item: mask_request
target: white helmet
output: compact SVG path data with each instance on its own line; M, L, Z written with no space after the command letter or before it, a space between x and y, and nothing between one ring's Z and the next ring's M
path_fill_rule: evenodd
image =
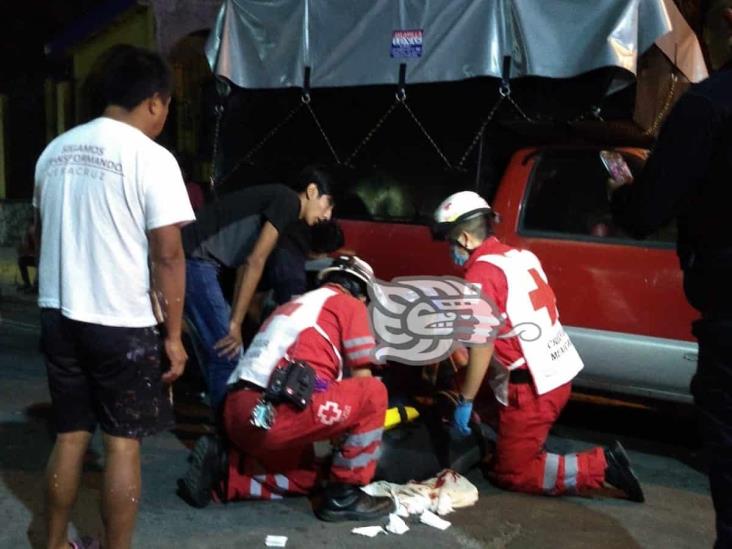
M461 191L451 195L442 202L435 211L434 217L433 234L435 238L444 239L446 235L454 225L482 215L486 216L494 213L488 202L475 192L471 191Z
M366 293L373 283L374 279L374 272L371 266L365 261L356 256L352 256L342 255L335 259L330 266L320 271L317 276L317 280L320 284L329 273L338 272L350 275L359 281L365 284L365 289Z

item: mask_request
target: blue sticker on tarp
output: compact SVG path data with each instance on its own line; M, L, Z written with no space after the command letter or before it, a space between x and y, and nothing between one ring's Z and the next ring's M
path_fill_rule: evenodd
M396 30L392 32L391 53L391 58L414 58L421 57L423 46L423 29L413 29L411 30Z

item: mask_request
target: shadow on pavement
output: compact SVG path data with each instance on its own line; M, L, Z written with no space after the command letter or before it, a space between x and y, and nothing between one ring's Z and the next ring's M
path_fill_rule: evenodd
M0 455L0 474L5 485L12 494L31 514L31 520L26 532L30 546L36 548L45 547L44 504L44 478L46 462L51 451L55 436L50 420L51 409L49 403L33 403L24 410L24 421L0 423L0 445L3 449ZM88 503L82 500L98 500L98 496L102 468L99 462L100 455L91 448L85 458L84 472L78 500L83 503L75 506L71 522L80 532L100 532L102 527L98 514L98 505L93 501Z
M706 474L706 464L699 435L696 411L693 405L622 397L620 401L605 393L584 392L575 394L562 413L554 430L558 434L563 431L566 436L577 429L581 429L585 440L600 443L610 435L616 434L628 450L657 455L675 459L701 473Z

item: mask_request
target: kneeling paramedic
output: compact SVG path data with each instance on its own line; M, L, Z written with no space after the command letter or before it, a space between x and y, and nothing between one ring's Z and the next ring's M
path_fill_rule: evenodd
M483 295L492 300L505 322L493 344L470 347L467 369L452 424L459 433L468 435L473 402L485 378L499 403L496 452L493 458L491 477L496 484L506 489L529 493L553 495L586 493L609 485L620 490L632 501L644 502L644 495L623 448L617 440L609 450L598 447L586 451L562 455L547 452L544 447L549 431L570 397L572 380L583 367L583 363L559 321L555 296L537 257L529 251L512 248L500 242L492 233L493 210L484 199L470 190L450 195L436 210L434 232L436 238L448 240L453 262L465 269L465 280L480 286ZM539 328L538 337L525 338L515 335L514 327L533 325Z
M207 436L199 440L193 451L192 464L187 476L179 482L181 496L194 506L203 507L214 497L224 501L251 499L278 499L287 494L308 494L317 487L321 479L313 448L314 442L338 439L322 499L315 507L316 516L326 521L371 520L394 510L392 499L369 496L359 488L371 481L377 465L387 404L387 391L381 381L373 377L368 367L375 342L370 330L365 302L374 276L371 267L359 258L343 256L319 273L320 287L278 307L263 325L230 378L223 417L230 448L226 453L219 438ZM344 365L351 369L351 378L342 379Z

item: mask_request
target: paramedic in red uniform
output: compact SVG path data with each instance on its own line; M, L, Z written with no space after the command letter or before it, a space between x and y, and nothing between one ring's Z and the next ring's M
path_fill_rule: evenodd
M493 213L489 204L473 191L463 191L449 196L435 211L435 237L449 241L453 262L465 269L465 280L480 285L484 295L495 303L506 322L492 344L470 347L468 364L453 420L453 427L464 436L470 434L469 422L472 414L473 400L478 394L485 379L499 404L498 419L498 436L491 476L496 484L506 489L529 493L553 495L586 493L604 487L605 483L623 491L630 500L644 502L642 489L619 442L609 449L595 448L581 452L562 455L547 452L544 447L549 431L570 397L572 380L583 367L582 361L559 321L555 298L538 259L531 252L508 247L492 235L491 224ZM525 337L508 334L514 328Z
M391 499L370 496L358 488L371 482L378 461L387 402L387 391L381 381L373 377L369 368L375 343L369 324L365 302L374 273L367 263L354 256L343 256L319 273L320 287L294 299L276 309L264 324L229 379L229 390L224 407L225 431L230 443L228 454L223 450L222 441L212 436L202 437L194 448L190 471L179 483L181 495L194 506L203 507L214 497L223 501L250 499L278 499L287 494L309 494L324 480L328 481L321 502L315 508L316 515L325 521L370 520L386 515L394 509ZM288 403L276 404L273 425L268 430L253 425L251 418L273 371L287 364L287 360L306 362L316 373L315 390L308 406L301 412ZM313 442L339 439L328 474L320 476L313 449ZM350 370L350 377L343 379L344 369Z

